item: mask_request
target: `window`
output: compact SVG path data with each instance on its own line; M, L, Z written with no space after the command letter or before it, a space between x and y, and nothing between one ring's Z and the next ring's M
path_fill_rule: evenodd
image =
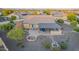
M30 24L24 24L24 28L29 29L33 28L32 27L32 25Z

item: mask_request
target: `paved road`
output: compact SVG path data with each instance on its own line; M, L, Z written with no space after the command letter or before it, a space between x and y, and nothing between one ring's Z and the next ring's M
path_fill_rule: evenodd
M17 50L16 43L16 42L11 40L7 38L6 33L2 31L0 31L0 36L9 50L12 51L13 50Z

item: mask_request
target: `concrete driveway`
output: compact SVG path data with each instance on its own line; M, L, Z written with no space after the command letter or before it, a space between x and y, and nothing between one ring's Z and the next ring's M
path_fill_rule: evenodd
M64 32L69 32L73 31L73 28L70 26L72 25L64 24L62 26L64 30Z
M25 48L22 50L27 51L50 51L50 50L43 47L42 42L45 40L51 40L49 37L45 36L38 36L36 41L28 41L26 40L25 44Z

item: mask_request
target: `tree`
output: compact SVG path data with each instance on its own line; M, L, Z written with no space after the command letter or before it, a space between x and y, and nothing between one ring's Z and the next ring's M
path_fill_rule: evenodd
M2 9L2 15L5 16L9 15L9 14L13 13L13 10L4 9L3 11Z
M12 29L13 29L14 25L12 23L8 23L6 24L1 24L0 26L0 30L8 31Z
M31 14L35 15L39 15L40 13L40 11L35 11L37 10L33 11L33 13Z
M42 44L44 47L45 48L50 49L51 47L51 42L48 40L44 40L44 42L42 42Z
M45 11L44 9L44 13L48 15L50 15L51 11L50 9L46 9Z
M60 44L61 49L67 49L68 46L67 43L62 41Z
M71 21L77 21L77 18L75 14L69 14L67 17L68 20Z
M9 31L7 35L10 39L18 41L22 41L24 39L25 33L23 29L19 28L15 28L13 29L10 31Z
M24 43L22 42L25 40L23 40L25 36L25 33L23 29L19 28L15 28L13 29L7 33L7 35L9 38L18 42L17 46L22 47L24 47Z
M77 21L74 21L70 22L70 23L72 27L76 27L78 23Z
M16 20L16 16L11 16L11 20Z

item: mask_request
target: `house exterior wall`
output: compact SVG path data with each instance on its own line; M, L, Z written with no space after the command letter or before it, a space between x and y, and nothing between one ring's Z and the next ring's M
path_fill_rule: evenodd
M16 21L16 26L17 28L21 28L30 29L28 30L33 29L37 29L35 30L39 29L39 28L38 24L33 24L23 23L23 21Z
M23 28L23 24L22 21L16 21L16 27L19 28Z
M28 23L22 25L25 27L23 28L28 29L32 29L32 24L26 24Z
M39 29L39 25L37 24L33 24L33 29Z
M60 29L56 30L50 29L51 28L46 29L48 28L40 29L38 24L26 24L28 23L23 24L22 22L16 22L16 27L19 28L25 28L27 30L35 30L39 32L41 31L50 33L52 35L62 35L62 31ZM44 29L45 29L45 30L44 31Z
M62 35L62 31L61 30L55 31L51 30L50 33L52 35Z

